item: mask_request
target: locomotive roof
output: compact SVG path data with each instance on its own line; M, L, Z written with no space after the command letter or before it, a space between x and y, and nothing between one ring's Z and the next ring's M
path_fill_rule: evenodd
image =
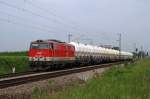
M50 39L46 40L38 40L31 42L34 43L60 43L64 44L71 45L71 44L57 40L53 39Z
M49 39L47 40L39 40L33 41L33 43L42 42L40 43L45 42L53 42L62 43L66 43L58 40L53 39Z
M67 42L63 42L59 40L52 39L49 39L45 41L50 41L60 43L65 43Z

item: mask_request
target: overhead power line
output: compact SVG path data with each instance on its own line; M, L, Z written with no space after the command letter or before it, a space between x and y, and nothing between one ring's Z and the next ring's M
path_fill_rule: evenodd
M26 20L25 22L26 18L19 17L15 15L13 15L9 13L2 11L0 11L0 14L3 14L17 19L18 20L24 21L25 24L26 22ZM40 25L37 27L42 27L41 28L49 30L51 26L45 25ZM40 24L36 22L33 22L35 27L35 24L37 26L37 24ZM53 28L54 29L58 30L60 28L55 28L57 27ZM31 24L31 19L30 22ZM52 29L52 28L51 27L51 29Z
M71 41L72 34L68 34L68 43L72 42Z
M51 15L52 16L56 17L62 21L64 21L68 23L68 25L69 25L73 26L71 27L74 28L80 31L78 27L74 25L76 24L70 21L66 20L67 19L61 16L56 14L51 10L50 9L48 10L40 6L35 4L28 0L25 1L25 2L34 7L40 9L40 10L45 12Z
M42 15L34 12L27 9L22 8L8 3L3 1L0 1L0 4L2 4L9 7L14 8L21 11L26 12L38 17L42 18L46 20L55 22L61 24L65 25L67 24L57 21L59 20L52 19L48 17ZM71 28L75 30L75 29L70 26L69 27Z
M1 21L13 24L17 25L21 26L20 25L24 27L30 28L35 30L39 30L43 32L45 31L46 32L54 33L54 31L50 31L42 28L40 27L30 25L26 24L13 21L8 19L2 18L0 18L0 22Z

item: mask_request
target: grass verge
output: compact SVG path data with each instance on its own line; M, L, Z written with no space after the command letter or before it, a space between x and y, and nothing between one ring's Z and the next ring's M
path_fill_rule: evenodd
M29 70L28 61L28 57L26 56L0 56L0 75L11 73L12 73L12 68L15 67L16 68L16 72L23 72Z
M57 92L57 93L51 96L49 93L43 92L40 91L35 93L33 98L38 99L150 99L150 59L143 59L145 60L141 60L134 64L131 64L125 67L121 67L117 68L118 67L114 67L108 70L100 77L94 78L88 81L83 85L79 87L79 86L74 87L70 87L66 89L61 92Z

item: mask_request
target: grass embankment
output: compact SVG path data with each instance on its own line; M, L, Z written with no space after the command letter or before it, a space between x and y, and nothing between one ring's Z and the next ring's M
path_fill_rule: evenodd
M12 68L15 67L16 68L16 72L23 72L28 70L29 69L28 65L28 61L27 52L2 52L4 53L0 53L0 75L11 73L12 73Z
M116 68L116 67L110 69L105 72L101 77L93 78L93 79L88 81L83 85L70 88L68 88L51 96L48 93L39 91L35 93L33 93L36 99L150 99L150 59L147 59L139 61L135 64L131 64L125 67Z

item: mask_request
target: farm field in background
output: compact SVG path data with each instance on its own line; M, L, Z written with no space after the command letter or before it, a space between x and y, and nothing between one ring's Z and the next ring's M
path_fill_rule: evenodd
M23 72L29 70L28 63L28 61L27 52L2 52L4 53L0 53L0 75L11 73L12 73L12 68L15 67L16 68L16 72Z
M80 86L71 87L67 88L61 92L58 92L52 95L47 92L44 92L40 91L40 89L34 93L33 94L34 98L37 99L150 99L150 59L143 59L145 60L140 60L137 62L133 64L127 65L128 66L117 68L119 67L114 67L106 71L101 77L97 77L92 79L88 81L84 84L79 87Z
M27 51L23 51L17 52L18 51L14 52L0 52L0 56L27 56L28 55Z

